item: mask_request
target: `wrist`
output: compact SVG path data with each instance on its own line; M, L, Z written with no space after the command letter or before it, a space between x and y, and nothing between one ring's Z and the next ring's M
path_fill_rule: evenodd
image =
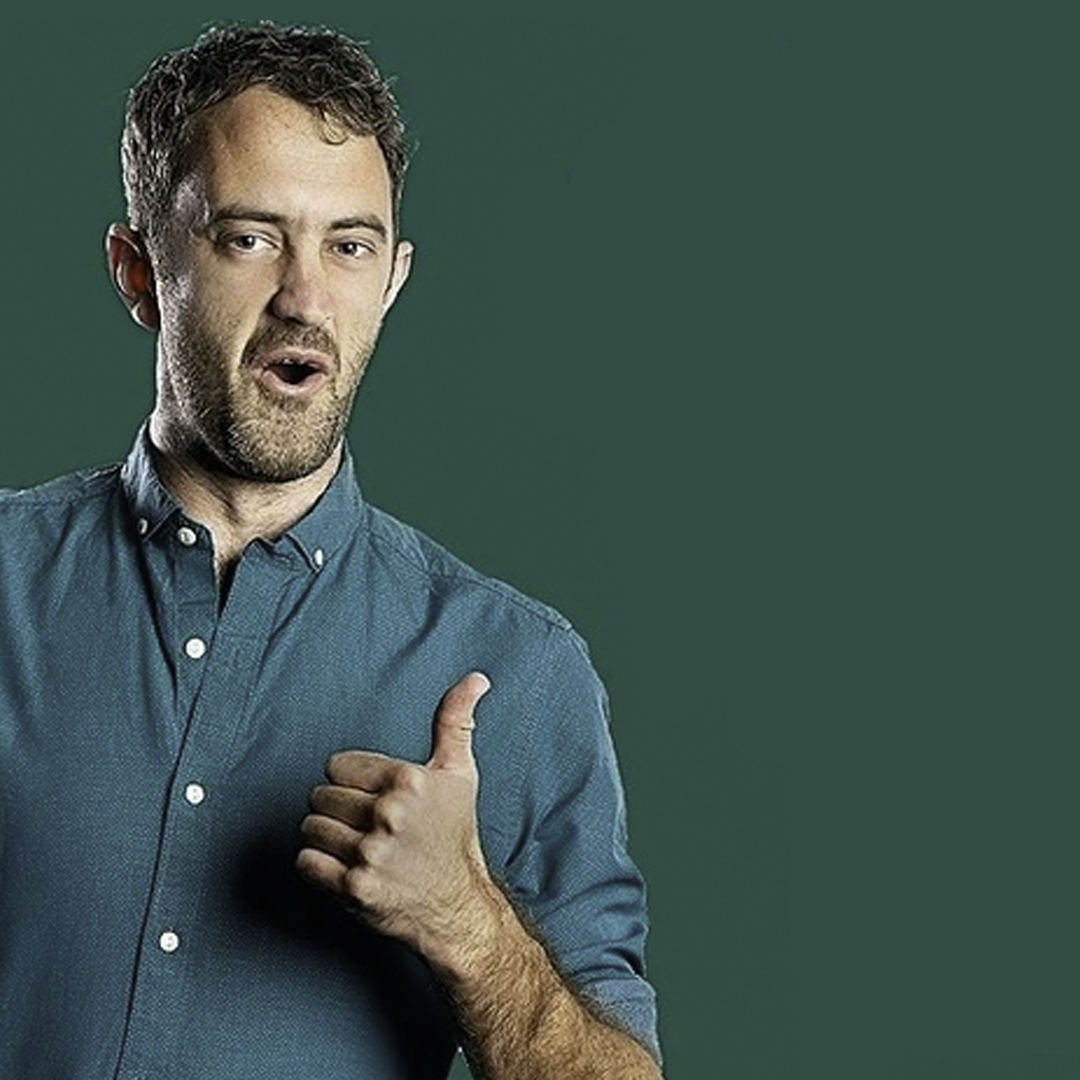
M482 867L474 876L472 887L455 912L450 925L450 932L437 941L429 941L423 951L427 961L442 983L453 993L465 991L475 982L483 982L491 972L505 962L506 955L534 949L542 955L543 949L525 930L510 901Z

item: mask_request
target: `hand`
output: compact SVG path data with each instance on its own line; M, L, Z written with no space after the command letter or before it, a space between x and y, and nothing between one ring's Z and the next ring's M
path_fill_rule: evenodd
M326 769L330 783L313 789L310 813L300 826L306 843L296 859L299 872L356 908L374 929L407 942L431 960L451 948L476 912L475 899L492 888L479 843L476 820L478 774L472 752L473 711L491 685L485 676L475 671L461 679L444 696L436 712L432 756L423 766L370 752L348 751L333 755Z

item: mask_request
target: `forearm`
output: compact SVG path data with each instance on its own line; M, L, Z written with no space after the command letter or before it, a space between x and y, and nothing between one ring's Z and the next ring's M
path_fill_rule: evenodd
M312 792L312 812L300 826L307 843L297 856L300 873L358 908L366 922L378 931L405 942L427 961L452 1001L474 1071L486 1080L660 1080L660 1071L648 1052L628 1035L606 1022L568 988L537 939L532 936L489 874L480 845L476 821L477 771L471 748L474 707L490 683L475 672L456 683L439 704L432 757L424 767L362 751L343 752L331 758L326 772L330 782Z
M603 1020L568 988L539 942L526 929L509 902L494 885L486 881L471 924L442 959L432 963L452 1001L463 1034L466 1054L475 1073L485 1080L657 1080L661 1072L650 1054L631 1037Z

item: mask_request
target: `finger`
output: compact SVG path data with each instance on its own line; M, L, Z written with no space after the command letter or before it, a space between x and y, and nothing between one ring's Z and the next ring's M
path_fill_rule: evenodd
M490 680L480 672L471 672L449 689L441 701L436 713L432 755L428 763L430 768L465 769L473 767L472 744L472 732L475 726L474 711L478 702L490 688Z
M348 872L347 865L335 857L315 848L305 846L298 854L296 860L297 871L306 879L331 891L341 894L346 893L346 876Z
M336 753L329 759L326 769L326 774L333 784L360 790L375 794L389 787L402 762L378 753L352 750Z
M335 818L317 814L309 814L302 821L300 830L308 846L319 850L340 860L348 866L356 862L359 856L359 843L364 833L354 829Z
M321 785L313 790L310 799L311 809L317 814L335 818L355 829L367 830L371 828L373 819L372 811L377 796L366 791L335 785Z

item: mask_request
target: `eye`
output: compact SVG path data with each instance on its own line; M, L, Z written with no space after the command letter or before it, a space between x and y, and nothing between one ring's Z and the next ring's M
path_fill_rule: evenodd
M369 244L359 240L349 239L339 241L334 244L334 250L347 259L361 259L374 254L374 248Z
M246 253L260 251L269 247L270 243L265 237L254 234L243 233L230 236L225 238L225 245L230 249Z

